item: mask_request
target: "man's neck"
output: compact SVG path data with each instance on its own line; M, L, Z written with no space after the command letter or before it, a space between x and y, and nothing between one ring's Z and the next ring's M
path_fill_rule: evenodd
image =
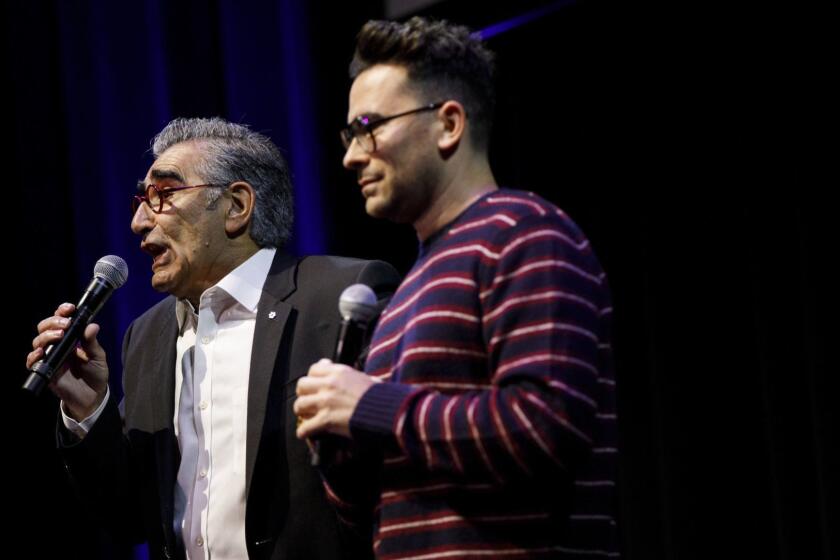
M252 242L232 247L229 250L222 252L224 260L215 262L207 278L207 281L197 290L186 297L196 310L199 308L199 301L202 294L208 289L216 284L259 251L259 247Z
M433 200L431 204L413 224L415 230L421 242L426 240L444 226L453 220L477 199L484 194L498 189L495 179L485 159L447 178L438 191L438 195Z

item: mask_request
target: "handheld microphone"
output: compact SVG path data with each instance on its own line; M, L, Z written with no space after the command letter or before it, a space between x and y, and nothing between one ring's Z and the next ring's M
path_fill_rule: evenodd
M378 312L376 295L370 287L364 284L354 284L344 290L339 299L339 311L342 317L342 323L337 342L333 362L354 366L360 355L363 347L364 337L370 320L374 318Z
M107 255L98 260L94 269L94 277L79 301L61 340L45 349L44 358L35 363L30 369L30 375L22 387L38 396L57 372L81 339L85 329L110 296L113 291L124 284L128 276L128 267L123 259L114 255Z
M345 289L341 294L339 300L339 311L342 317L342 321L332 362L355 366L363 349L366 331L371 320L376 317L378 312L376 295L370 287L364 284L353 284ZM324 456L331 454L323 448L328 447L331 436L326 435L312 442L311 448L312 454L311 462L312 466L322 465Z

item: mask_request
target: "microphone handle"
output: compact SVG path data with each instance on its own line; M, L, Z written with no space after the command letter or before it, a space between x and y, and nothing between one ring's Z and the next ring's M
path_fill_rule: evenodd
M84 330L109 297L114 289L100 277L94 277L78 304L75 311L70 319L70 323L61 340L45 349L44 358L33 364L30 370L30 374L22 387L36 396L40 394L61 366L75 349L78 341L82 338Z
M333 363L340 363L353 367L360 356L363 344L365 330L359 323L350 319L343 319L340 330L333 359Z
M342 321L334 355L333 362L354 367L361 352L364 340L365 328L357 322L345 317ZM325 434L311 441L311 465L316 467L322 466L331 455L338 436Z

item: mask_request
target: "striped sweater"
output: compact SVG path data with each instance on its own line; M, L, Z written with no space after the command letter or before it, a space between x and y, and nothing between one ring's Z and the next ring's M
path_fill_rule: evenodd
M591 558L618 556L616 513L616 468L617 458L615 392L609 336L611 305L605 276L584 235L562 211L534 194L500 189L482 196L455 220L423 244L417 261L380 318L366 363L366 372L382 381L363 394L350 422L354 440L384 449L374 521L374 550L378 558L536 557ZM344 492L326 478L328 494L346 515L354 508L354 488Z

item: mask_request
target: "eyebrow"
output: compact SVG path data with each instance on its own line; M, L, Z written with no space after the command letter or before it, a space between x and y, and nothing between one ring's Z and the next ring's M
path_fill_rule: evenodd
M367 112L369 113L364 113L360 114L357 118L361 117L366 118L370 120L377 120L383 118L383 115L379 113L375 112Z
M171 170L151 170L150 174L152 179L154 179L158 181L168 179L172 179L184 184L184 178L177 171Z
M351 126L362 118L366 118L371 121L375 121L383 117L381 114L373 112L374 113L362 113L353 118L347 125L347 128Z

